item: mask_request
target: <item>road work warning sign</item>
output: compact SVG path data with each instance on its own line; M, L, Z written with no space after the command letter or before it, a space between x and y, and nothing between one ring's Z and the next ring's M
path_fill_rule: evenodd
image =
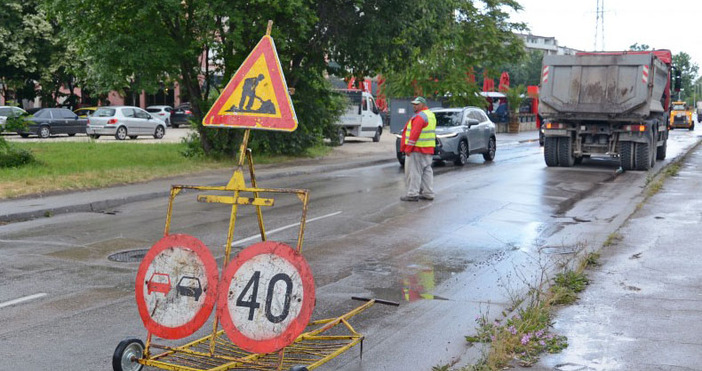
M273 40L270 36L266 35L259 42L239 68L203 120L203 126L222 127L232 127L254 129L284 131L294 131L297 127L297 120L288 89Z

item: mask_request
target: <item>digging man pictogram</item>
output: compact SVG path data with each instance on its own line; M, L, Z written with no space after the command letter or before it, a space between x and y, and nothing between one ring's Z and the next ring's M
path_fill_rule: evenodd
M259 74L258 76L245 79L242 89L242 95L240 100L238 106L233 106L227 111L238 112L256 113L273 114L277 113L275 107L271 100L264 100L260 97L256 95L256 90L260 82L262 82L265 78L264 74ZM262 105L257 109L253 109L253 106L256 99L260 101Z

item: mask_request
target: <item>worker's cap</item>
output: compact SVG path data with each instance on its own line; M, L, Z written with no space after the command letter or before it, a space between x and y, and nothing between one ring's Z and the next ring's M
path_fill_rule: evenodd
M413 104L422 104L426 105L427 103L426 99L424 97L418 96L410 103Z

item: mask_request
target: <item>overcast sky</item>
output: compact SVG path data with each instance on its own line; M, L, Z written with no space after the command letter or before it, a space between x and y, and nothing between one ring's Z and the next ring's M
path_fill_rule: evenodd
M658 49L670 49L674 55L683 51L691 56L692 62L702 67L702 23L702 1L694 0L660 1L646 0L599 0L604 3L604 49L609 51L626 50L634 43L645 44ZM526 23L532 34L540 36L552 36L556 38L559 45L587 51L595 50L595 37L597 0L517 0L524 9L512 16L513 20ZM601 35L597 41L597 50L602 50Z

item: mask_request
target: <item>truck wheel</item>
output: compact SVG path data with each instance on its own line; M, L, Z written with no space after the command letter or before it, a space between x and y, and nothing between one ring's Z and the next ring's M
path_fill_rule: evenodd
M378 127L375 133L375 134L372 139L373 142L378 142L380 141L380 137L382 134L382 128L380 127Z
M663 160L666 158L667 146L667 138L663 143L662 145L657 147L656 158L658 160Z
M651 167L651 151L649 143L635 143L635 162L636 170L640 170L645 171L649 170Z
M343 145L344 143L345 138L346 134L344 129L343 128L339 128L337 132L338 142L339 146Z
M558 139L558 162L561 167L571 167L575 164L575 159L573 155L572 140L570 137L562 137Z
M620 165L623 170L634 170L634 152L633 148L634 142L620 142Z
M548 167L553 167L558 166L558 138L552 137L546 137L544 141L544 156L545 162Z
M695 127L694 121L690 126L689 129L689 131L693 131Z

